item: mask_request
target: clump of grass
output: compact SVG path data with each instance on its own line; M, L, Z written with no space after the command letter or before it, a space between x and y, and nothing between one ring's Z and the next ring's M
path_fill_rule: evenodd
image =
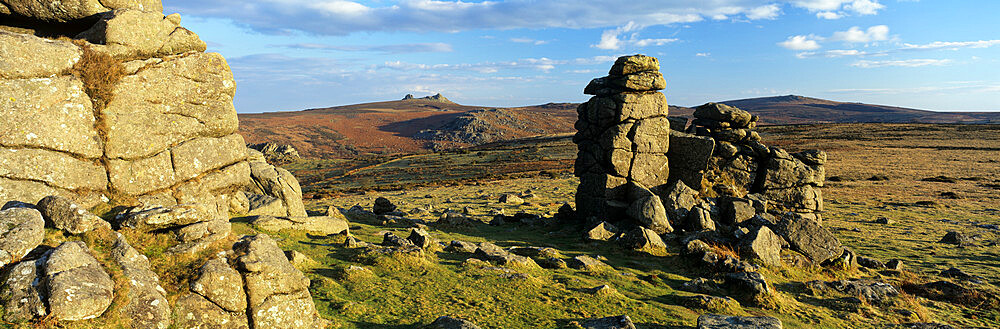
M730 256L740 261L740 256L738 251L729 246L724 244L712 243L708 243L710 250L715 253L719 255L724 257L726 256Z
M114 98L113 89L115 85L126 73L122 63L106 53L95 51L89 43L81 40L75 40L74 43L80 46L83 52L80 59L72 69L73 73L83 81L85 91L94 104L95 110L103 109Z

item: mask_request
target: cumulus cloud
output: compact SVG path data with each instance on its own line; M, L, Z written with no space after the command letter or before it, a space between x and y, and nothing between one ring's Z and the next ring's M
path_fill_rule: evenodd
M445 43L420 43L406 44L384 45L354 45L342 46L312 43L298 43L300 44L281 45L282 47L298 49L332 50L335 51L362 51L379 52L393 54L431 52L453 52L452 45Z
M845 14L852 13L858 15L876 15L878 11L886 7L876 0L796 0L791 3L798 7L803 8L811 12L816 12L817 18L828 19L838 19L844 17Z
M1000 40L980 40L978 41L954 42L945 42L939 41L926 44L914 44L904 43L901 49L904 50L925 50L948 49L956 50L962 48L988 48L996 45L1000 45Z
M867 52L852 49L848 50L830 50L819 52L802 52L795 55L799 58L806 58L823 57L828 58L851 57L856 57L867 56L872 55Z
M780 7L775 4L769 4L771 5L762 6L751 9L746 13L747 18L753 20L765 19L772 20L777 18L781 13Z
M261 0L253 1L231 0L175 0L166 4L166 10L201 17L221 17L263 32L283 32L295 30L324 35L344 35L357 32L426 31L450 32L480 29L596 28L623 25L630 21L643 26L648 26L695 22L710 18L714 19L743 15L750 19L772 19L780 15L780 1L751 0L679 1L637 1L595 0L583 2L572 0L533 1L529 0L487 1L478 2L418 0L380 1L371 2L336 0Z
M836 12L828 11L824 11L820 12L817 12L816 15L819 18L831 20L835 20L843 17L842 15Z
M543 40L539 40L528 38L511 38L510 41L512 42L519 43L523 43L537 45L543 45L549 43L549 41Z
M696 53L695 56L698 57L707 57L711 56L711 53Z
M862 68L900 67L911 67L934 66L940 66L949 64L953 61L949 59L911 59L907 60L892 60L880 61L860 60L850 65L852 66Z
M794 50L813 50L818 49L821 47L818 42L818 37L810 35L809 36L803 35L790 36L786 41L778 43L778 45L787 49Z
M849 43L867 43L877 41L883 41L888 40L889 34L889 27L885 25L870 26L867 30L861 30L858 26L852 27L846 31L840 31L836 32L832 35L831 40L848 42Z
M413 63L398 61L388 61L382 64L371 66L370 70L380 70L387 69L401 71L416 71L420 70L433 71L468 71L485 74L496 73L502 70L537 70L545 72L551 71L558 66L569 65L584 65L605 64L614 62L618 56L596 56L590 57L558 60L543 57L541 58L527 58L509 61L469 63L449 64L429 64Z
M619 50L626 46L639 47L646 47L652 45L661 46L665 44L678 41L678 39L670 38L644 39L639 38L639 34L635 33L643 28L634 22L629 22L620 27L614 29L606 30L602 33L600 40L597 44L592 45L592 47L608 50Z

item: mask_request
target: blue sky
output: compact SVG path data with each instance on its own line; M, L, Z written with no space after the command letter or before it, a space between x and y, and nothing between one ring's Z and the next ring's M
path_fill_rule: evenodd
M493 1L370 0L364 1L330 0L165 0L166 13L181 12L184 26L198 33L212 51L222 53L228 60L238 83L236 105L240 113L282 111L397 99L408 93L422 96L439 92L462 105L513 106L560 102L581 102L589 98L581 92L592 78L604 76L616 56L639 53L658 57L669 86L664 92L672 105L691 106L713 101L792 94L844 101L892 105L940 111L1000 111L1000 21L994 17L1000 10L1000 0L803 0L781 1L731 0L617 1L537 0Z

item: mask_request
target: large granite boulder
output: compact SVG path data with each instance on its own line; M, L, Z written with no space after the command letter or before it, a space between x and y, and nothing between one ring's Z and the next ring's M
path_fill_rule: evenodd
M114 283L98 261L91 254L86 244L82 242L64 242L48 254L45 264L45 283L47 300L51 317L63 321L74 321L90 319L102 315L111 304L114 297Z
M272 196L282 201L287 216L294 217L303 217L307 216L302 201L302 192L299 184L295 177L285 169L268 164L265 162L251 162L251 174L253 185L252 192L254 193Z
M90 17L97 14L120 8L127 8L152 12L162 12L163 8L161 0L88 0L62 1L57 2L40 0L0 0L0 14L9 15L14 15L49 23L58 23L71 22Z
M237 268L243 276L246 289L250 322L254 328L324 328L328 322L319 317L308 290L309 280L289 262L282 251L269 236L263 234L243 238L234 247Z
M774 229L780 235L789 243L793 250L800 252L811 260L816 263L821 263L839 256L843 254L844 248L834 234L824 227L817 221L810 218L799 216L793 213L786 214Z
M4 310L3 319L8 322L23 322L46 316L48 312L43 296L44 288L41 283L44 276L44 259L40 260L29 260L20 262L7 267L0 277L0 305Z
M129 9L119 9L103 13L99 21L88 30L79 34L76 38L85 39L92 43L106 46L97 49L107 52L117 59L126 59L160 57L185 53L190 51L199 52L205 51L207 46L196 34L180 26L180 14L174 14L165 17L162 13Z
M57 196L48 196L38 202L37 207L39 209L46 221L46 226L53 227L67 232L73 234L79 234L87 232L98 227L103 227L110 228L110 224L99 217L84 209L68 198Z
M39 211L31 208L16 207L8 209L0 210L0 266L4 266L10 264L19 260L40 244L41 244L44 238L44 219Z
M752 317L731 316L712 314L704 314L699 317L697 321L697 329L783 329L782 323L777 318L764 316Z

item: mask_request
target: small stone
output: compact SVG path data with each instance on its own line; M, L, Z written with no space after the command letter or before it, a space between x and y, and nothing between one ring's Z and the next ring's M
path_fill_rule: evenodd
M697 329L783 329L782 323L777 318L764 316L754 317L746 317L711 314L704 314L699 317L697 321Z

